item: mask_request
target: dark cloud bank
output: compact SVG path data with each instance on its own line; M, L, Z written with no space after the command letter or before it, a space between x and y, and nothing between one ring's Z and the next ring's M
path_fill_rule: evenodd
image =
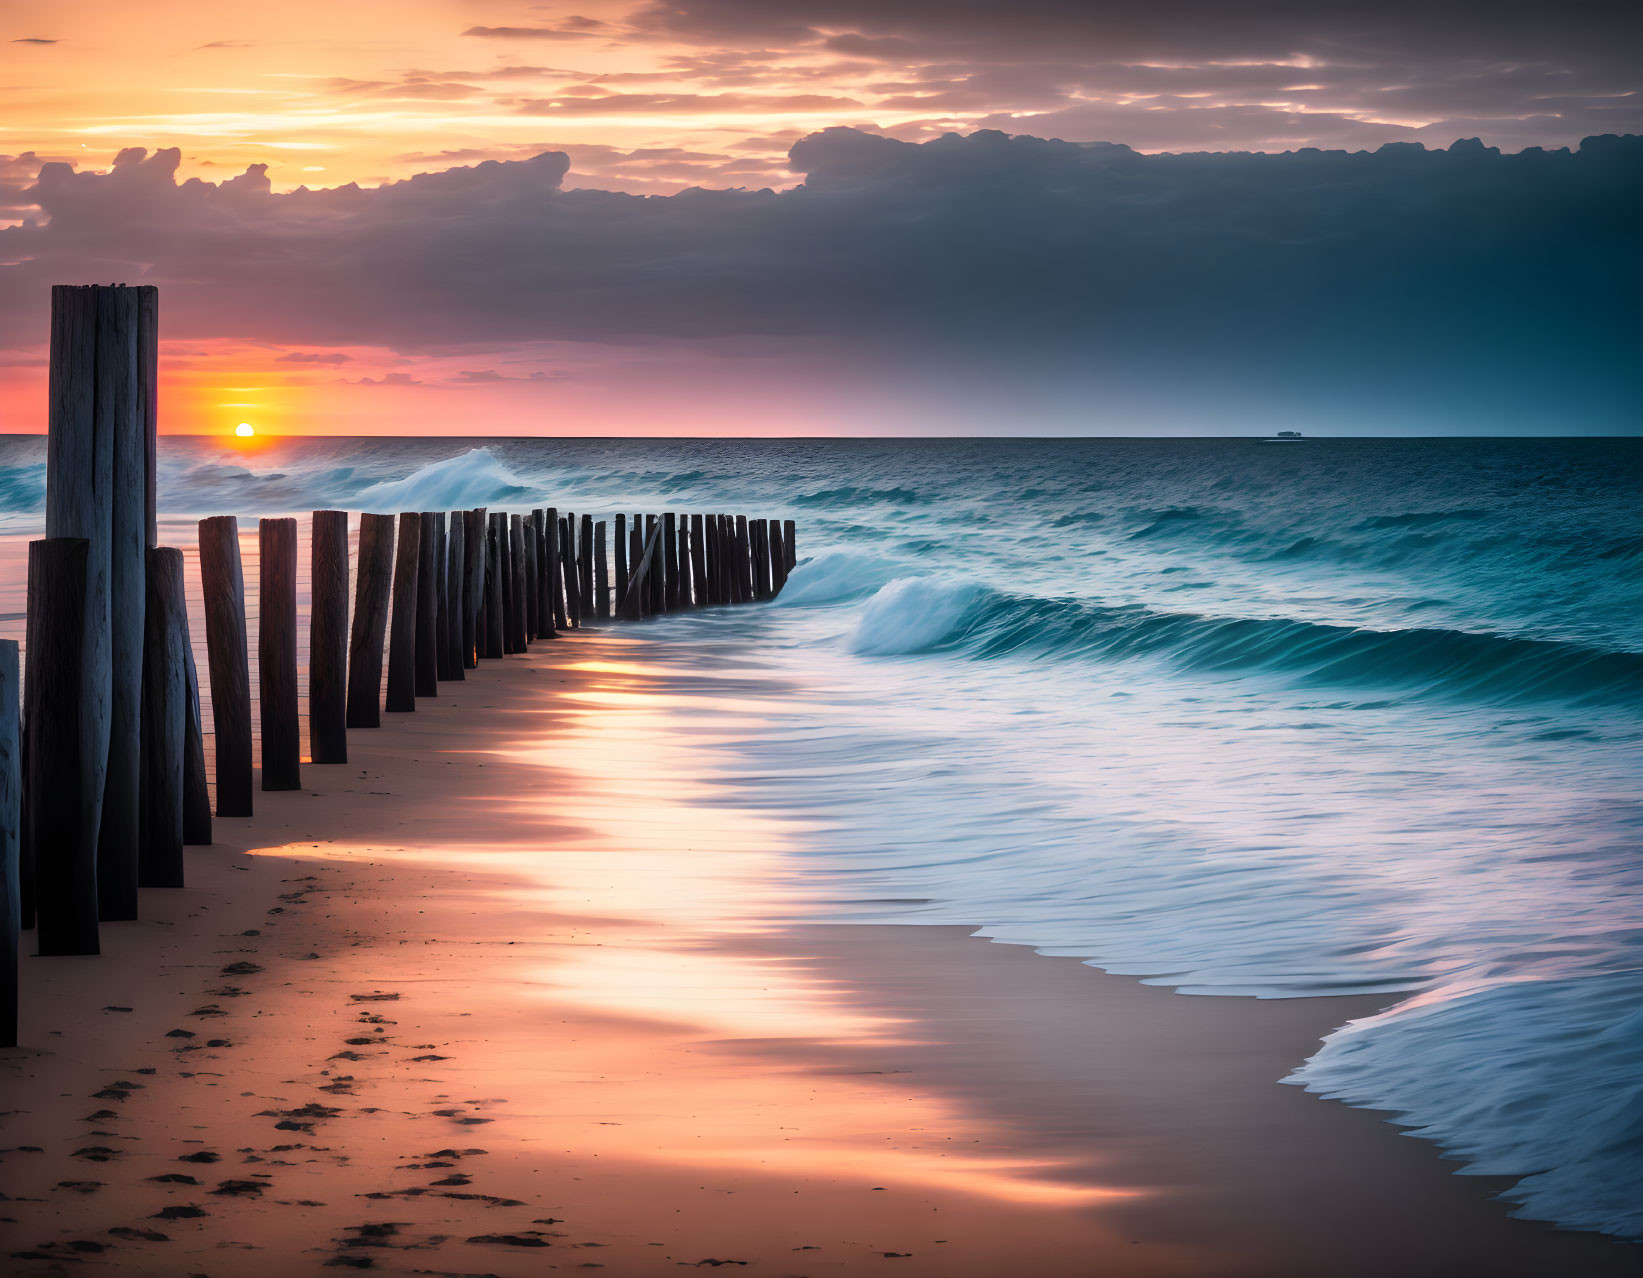
M892 368L936 386L989 385L1020 405L1024 430L1038 402L1119 393L1258 412L1263 404L1330 411L1361 429L1537 429L1573 433L1637 428L1643 137L1590 137L1576 150L1502 153L1465 141L1441 151L1400 144L1365 153L1143 155L1109 143L1081 145L986 132L916 145L836 128L800 140L791 158L805 182L791 191L695 190L660 198L561 188L569 162L559 153L421 175L386 187L272 194L260 167L220 185L176 180L177 152L125 152L107 175L47 164L21 202L38 203L37 223L0 232L7 297L0 338L9 347L41 341L49 283L142 278L163 285L169 338L228 336L290 345L381 344L416 352L563 338L634 345L670 338L722 345L774 337L832 363L842 377Z

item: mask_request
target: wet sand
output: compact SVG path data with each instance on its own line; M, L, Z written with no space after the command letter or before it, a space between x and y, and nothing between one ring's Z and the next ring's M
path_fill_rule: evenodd
M191 851L189 889L144 893L144 922L106 926L103 957L28 962L23 1048L0 1053L0 1248L8 1273L287 1275L361 1267L396 1274L676 1273L681 1266L780 1275L1594 1275L1635 1272L1636 1250L1511 1219L1490 1197L1504 1182L1455 1176L1433 1149L1369 1115L1276 1083L1325 1033L1378 1001L1194 999L938 927L767 924L788 892L770 871L783 837L780 815L732 805L702 778L709 759L692 748L771 708L727 678L722 698L681 700L641 643L589 633L483 669L377 732L352 734L350 765L304 769L305 791L260 795L255 819L217 822L217 845Z

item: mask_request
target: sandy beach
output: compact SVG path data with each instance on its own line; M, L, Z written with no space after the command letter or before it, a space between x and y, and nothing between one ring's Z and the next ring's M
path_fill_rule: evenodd
M349 765L305 768L301 792L258 795L255 819L217 821L217 844L190 852L188 889L144 892L142 922L105 926L103 956L27 962L21 1048L0 1052L0 1248L7 1272L268 1277L353 1268L403 1274L522 1276L585 1268L636 1276L696 1268L779 1275L1531 1275L1635 1273L1635 1250L1517 1220L1490 1198L1505 1182L1455 1175L1434 1149L1382 1121L1278 1082L1327 1032L1380 1000L1193 998L942 927L771 924L780 817L717 799L697 758L653 730L662 717L692 714L703 740L769 708L726 674L718 713L680 706L641 641L590 631L480 669L379 731L352 733Z

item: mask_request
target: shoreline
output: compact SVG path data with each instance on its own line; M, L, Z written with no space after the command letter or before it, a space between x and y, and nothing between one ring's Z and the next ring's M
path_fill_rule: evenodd
M1277 1083L1336 1024L1382 1005L1381 998L1262 1000L1190 997L944 927L825 923L772 929L759 918L768 826L757 813L705 804L688 767L642 756L647 720L671 709L634 640L594 630L479 669L376 732L351 734L349 765L304 767L302 791L258 794L256 818L217 821L217 845L189 851L189 889L143 892L143 923L106 925L103 957L26 962L23 1048L0 1052L9 1113L0 1118L0 1249L22 1275L86 1266L126 1274L274 1275L355 1267L387 1272L531 1274L590 1266L635 1276L727 1266L783 1275L872 1272L948 1275L1622 1274L1636 1257L1619 1243L1510 1219L1488 1196L1506 1182L1456 1176L1434 1149L1361 1112Z

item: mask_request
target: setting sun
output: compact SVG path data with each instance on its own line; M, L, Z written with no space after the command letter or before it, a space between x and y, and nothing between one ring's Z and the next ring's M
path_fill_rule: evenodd
M251 425L247 423L239 423L235 429L235 435L242 438L251 438L255 433Z

